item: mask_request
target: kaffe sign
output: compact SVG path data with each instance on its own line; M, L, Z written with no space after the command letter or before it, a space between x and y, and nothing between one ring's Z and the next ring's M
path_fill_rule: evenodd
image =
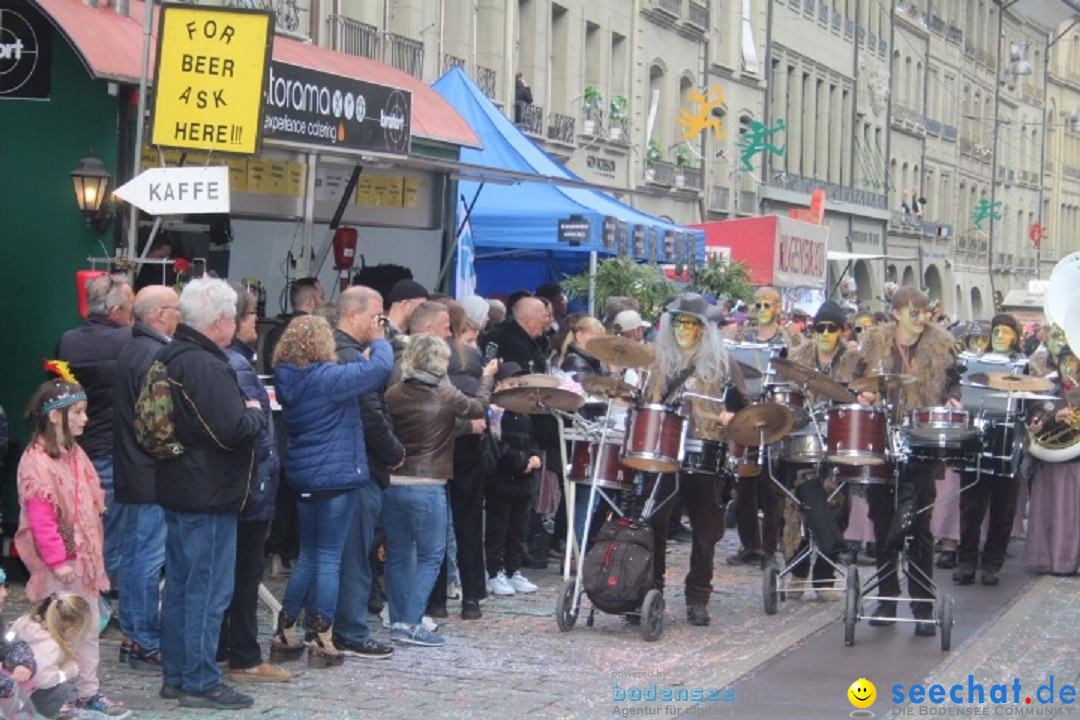
M273 40L273 14L267 11L226 9L165 4L161 10L158 42L151 145L241 154L255 154L260 150L264 89Z
M16 98L21 99L49 99L51 87L51 41L53 32L47 21L32 6L21 6L17 8L0 7L0 99Z
M325 147L404 154L409 153L411 141L411 92L274 61L270 65L267 80L263 134L265 139Z

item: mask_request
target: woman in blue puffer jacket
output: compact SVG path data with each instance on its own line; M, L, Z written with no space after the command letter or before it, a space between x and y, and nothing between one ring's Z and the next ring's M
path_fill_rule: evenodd
M289 323L274 353L275 386L288 436L285 456L286 480L298 496L300 535L300 554L286 588L272 647L280 654L293 655L301 645L295 625L302 604L307 596L305 640L309 648L309 664L318 668L343 662L343 656L332 644L332 625L338 594L341 559L347 531L352 518L356 494L352 491L370 481L358 397L385 385L393 363L392 349L377 329L368 351L349 364L337 364L332 330L324 318L300 315Z

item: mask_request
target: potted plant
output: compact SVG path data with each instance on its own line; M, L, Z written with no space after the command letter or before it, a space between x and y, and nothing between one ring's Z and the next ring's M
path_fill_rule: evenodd
M675 164L677 169L676 180L676 186L682 188L685 184L685 176L682 171L693 163L690 149L684 142L675 147L674 156Z
M603 98L599 88L593 86L589 86L584 89L583 102L584 122L583 129L585 135L595 135L597 128L602 121Z
M622 95L617 95L612 97L610 104L610 136L612 140L621 141L623 136L627 119L628 99Z
M662 149L659 143L654 139L650 139L648 145L645 157L645 162L646 166L645 173L645 177L647 181L653 181L655 172L653 166L658 162L662 160Z

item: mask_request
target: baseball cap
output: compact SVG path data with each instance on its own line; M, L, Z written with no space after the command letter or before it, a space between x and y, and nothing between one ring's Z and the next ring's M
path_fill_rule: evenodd
M647 328L652 325L645 321L637 311L633 310L624 310L617 314L613 321L613 328L619 332L627 332L639 328Z
M430 296L427 290L422 284L410 279L401 279L394 284L387 297L387 304L391 305L397 302L413 299L421 298L426 300Z

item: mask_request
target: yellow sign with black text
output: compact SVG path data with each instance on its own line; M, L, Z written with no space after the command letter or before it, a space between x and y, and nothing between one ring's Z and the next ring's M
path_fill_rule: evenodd
M160 16L151 136L151 145L239 154L256 154L260 149L265 85L273 40L273 16L269 11L225 9L164 4Z

